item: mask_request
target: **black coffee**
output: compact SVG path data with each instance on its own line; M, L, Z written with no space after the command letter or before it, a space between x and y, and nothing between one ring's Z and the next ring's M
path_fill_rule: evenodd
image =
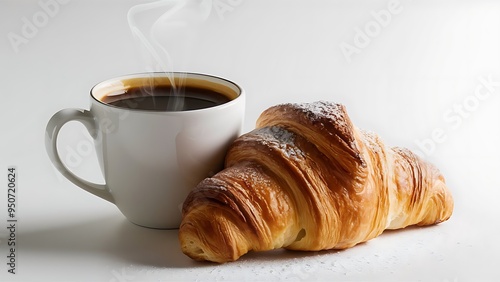
M202 88L186 86L175 90L169 86L155 86L154 88L142 87L129 88L125 93L117 95L107 96L102 99L102 102L118 107L131 109L161 111L185 111L203 109L219 105L232 100L221 93L211 90Z

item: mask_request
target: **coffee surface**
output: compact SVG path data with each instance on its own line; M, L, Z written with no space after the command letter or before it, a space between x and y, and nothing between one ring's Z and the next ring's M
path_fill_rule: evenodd
M123 94L109 96L105 96L101 101L110 105L122 108L142 110L165 111L185 111L203 109L223 104L231 100L226 96L213 90L195 87L186 86L181 89L174 89L169 86L157 86L153 88L145 87L130 88Z

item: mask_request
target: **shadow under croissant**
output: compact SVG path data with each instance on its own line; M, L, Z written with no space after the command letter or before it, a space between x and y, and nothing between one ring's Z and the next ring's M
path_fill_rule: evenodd
M250 252L240 258L239 261L248 261L253 260L267 261L271 260L275 261L284 260L282 261L304 258L312 257L320 255L332 255L346 251L347 250L342 250L334 249L330 250L314 251L300 251L284 249L278 249L274 250L261 252Z
M368 241L360 243L350 248L344 249L335 249L315 251L309 251L289 250L284 248L267 251L251 251L242 256L236 261L238 263L253 262L257 261L261 262L272 261L274 262L279 261L287 261L299 259L308 258L319 256L334 256L338 254L345 254L350 252L350 250L361 248L378 240L388 239L393 236L402 237L411 237L416 236L415 232L425 229L432 229L439 228L437 223L436 225L420 226L415 225L400 229L387 229L380 235ZM194 263L198 265L218 265L220 264L207 261L195 261ZM228 262L227 264L231 264L235 262ZM400 248L404 249L405 245ZM394 245L398 243L394 241Z

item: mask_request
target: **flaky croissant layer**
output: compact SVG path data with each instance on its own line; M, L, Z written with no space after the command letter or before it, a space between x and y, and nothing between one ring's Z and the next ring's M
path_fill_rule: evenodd
M258 120L256 129L238 138L227 152L225 169L214 176L203 181L188 195L183 207L183 218L179 231L179 238L182 251L192 259L219 262L234 261L249 251L260 251L282 248L313 251L329 249L345 249L378 236L386 229L397 229L412 225L427 225L439 223L448 219L453 212L453 200L440 171L405 148L387 148L377 135L357 129L351 122L343 105L322 101L308 104L285 104L272 107L263 112Z

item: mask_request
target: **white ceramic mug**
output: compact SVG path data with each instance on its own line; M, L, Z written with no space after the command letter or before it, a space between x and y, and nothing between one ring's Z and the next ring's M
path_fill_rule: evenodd
M89 192L116 205L131 222L146 227L166 229L178 228L181 220L181 206L186 196L197 183L221 169L226 150L232 141L241 134L245 104L245 92L238 85L225 79L209 75L190 73L172 73L168 75L159 73L145 73L120 77L101 82L92 88L90 94L91 98L90 110L74 109L65 109L56 113L47 124L45 141L48 154L55 167L70 181ZM159 111L117 107L106 103L102 100L109 95L119 95L131 87L146 85L169 85L172 81L214 90L230 98L229 102L203 109L183 111ZM59 132L62 126L69 121L78 121L85 125L93 138L99 162L105 181L104 185L89 182L72 173L61 160L56 144Z

